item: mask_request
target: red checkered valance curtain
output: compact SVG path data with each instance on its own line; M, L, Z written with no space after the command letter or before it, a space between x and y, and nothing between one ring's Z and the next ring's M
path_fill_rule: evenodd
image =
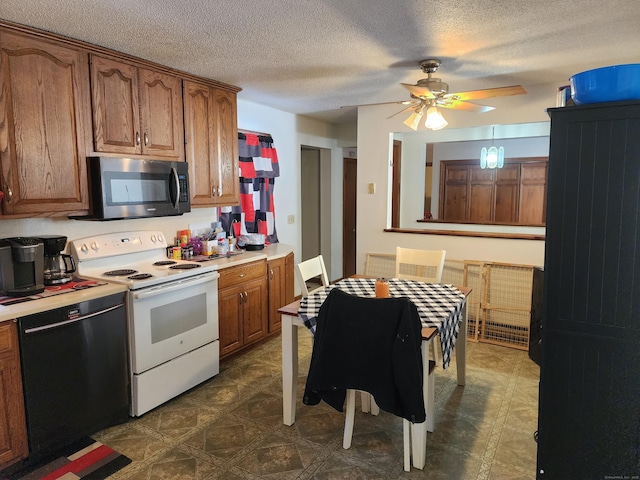
M240 206L224 207L220 209L220 220L225 231L232 231L234 235L252 233L264 233L266 243L278 243L275 225L275 211L273 197L275 178L279 176L279 166L276 149L273 144L273 138L269 135L260 135L245 133L238 133L238 143L240 175Z

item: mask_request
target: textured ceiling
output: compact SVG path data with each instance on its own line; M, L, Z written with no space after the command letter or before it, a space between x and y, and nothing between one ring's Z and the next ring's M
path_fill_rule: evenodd
M450 85L451 92L520 84L526 88L544 84L565 85L572 74L600 66L640 62L640 4L638 0L575 0L564 2L553 0L186 0L3 0L0 5L0 18L82 40L243 88L238 97L290 112L341 123L355 119L355 109L340 106L406 100L409 94L399 83L414 83L425 76L417 65L421 59L436 57L443 61L437 75ZM492 105L490 99L481 103Z

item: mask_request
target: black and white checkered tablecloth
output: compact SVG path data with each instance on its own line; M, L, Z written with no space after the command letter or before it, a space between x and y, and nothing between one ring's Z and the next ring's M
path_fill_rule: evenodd
M460 328L462 309L466 300L464 294L454 286L441 284L427 283L412 280L388 279L390 297L407 297L416 305L423 327L435 327L439 330L443 356L443 368L448 368L452 352ZM330 286L302 299L298 314L312 334L315 334L318 313L322 304L328 295L330 289L337 288L350 294L366 297L375 297L375 285L376 279L368 278L346 278Z

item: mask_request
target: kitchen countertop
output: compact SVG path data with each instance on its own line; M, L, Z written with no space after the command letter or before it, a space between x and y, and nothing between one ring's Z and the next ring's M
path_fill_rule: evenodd
M113 294L127 291L127 286L107 282L107 284L72 292L24 302L17 304L5 306L0 305L0 322L11 320L16 318L62 307ZM222 269L264 259L273 260L284 257L294 251L291 246L278 243L267 246L262 250L244 251L238 255L210 260L201 263L208 265L216 265L218 269Z
M127 291L127 287L123 285L112 283L105 283L107 284L66 293L6 306L0 306L0 322L9 320L24 316L71 305L96 298L107 296L113 294Z
M268 261L278 259L286 256L293 251L293 247L279 243L266 246L263 250L245 251L243 249L242 254L208 260L200 263L208 266L215 265L219 269L226 268L264 259Z

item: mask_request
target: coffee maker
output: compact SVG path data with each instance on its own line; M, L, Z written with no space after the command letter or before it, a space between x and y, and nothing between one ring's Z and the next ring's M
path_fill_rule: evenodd
M44 249L42 241L36 238L24 237L0 239L0 288L5 295L12 296L30 296L44 291L43 275L44 271Z
M76 271L75 259L70 255L60 253L65 248L67 240L67 236L57 236L49 235L37 237L43 242L44 248L44 284L48 286L63 284L69 282L72 278L71 274Z

